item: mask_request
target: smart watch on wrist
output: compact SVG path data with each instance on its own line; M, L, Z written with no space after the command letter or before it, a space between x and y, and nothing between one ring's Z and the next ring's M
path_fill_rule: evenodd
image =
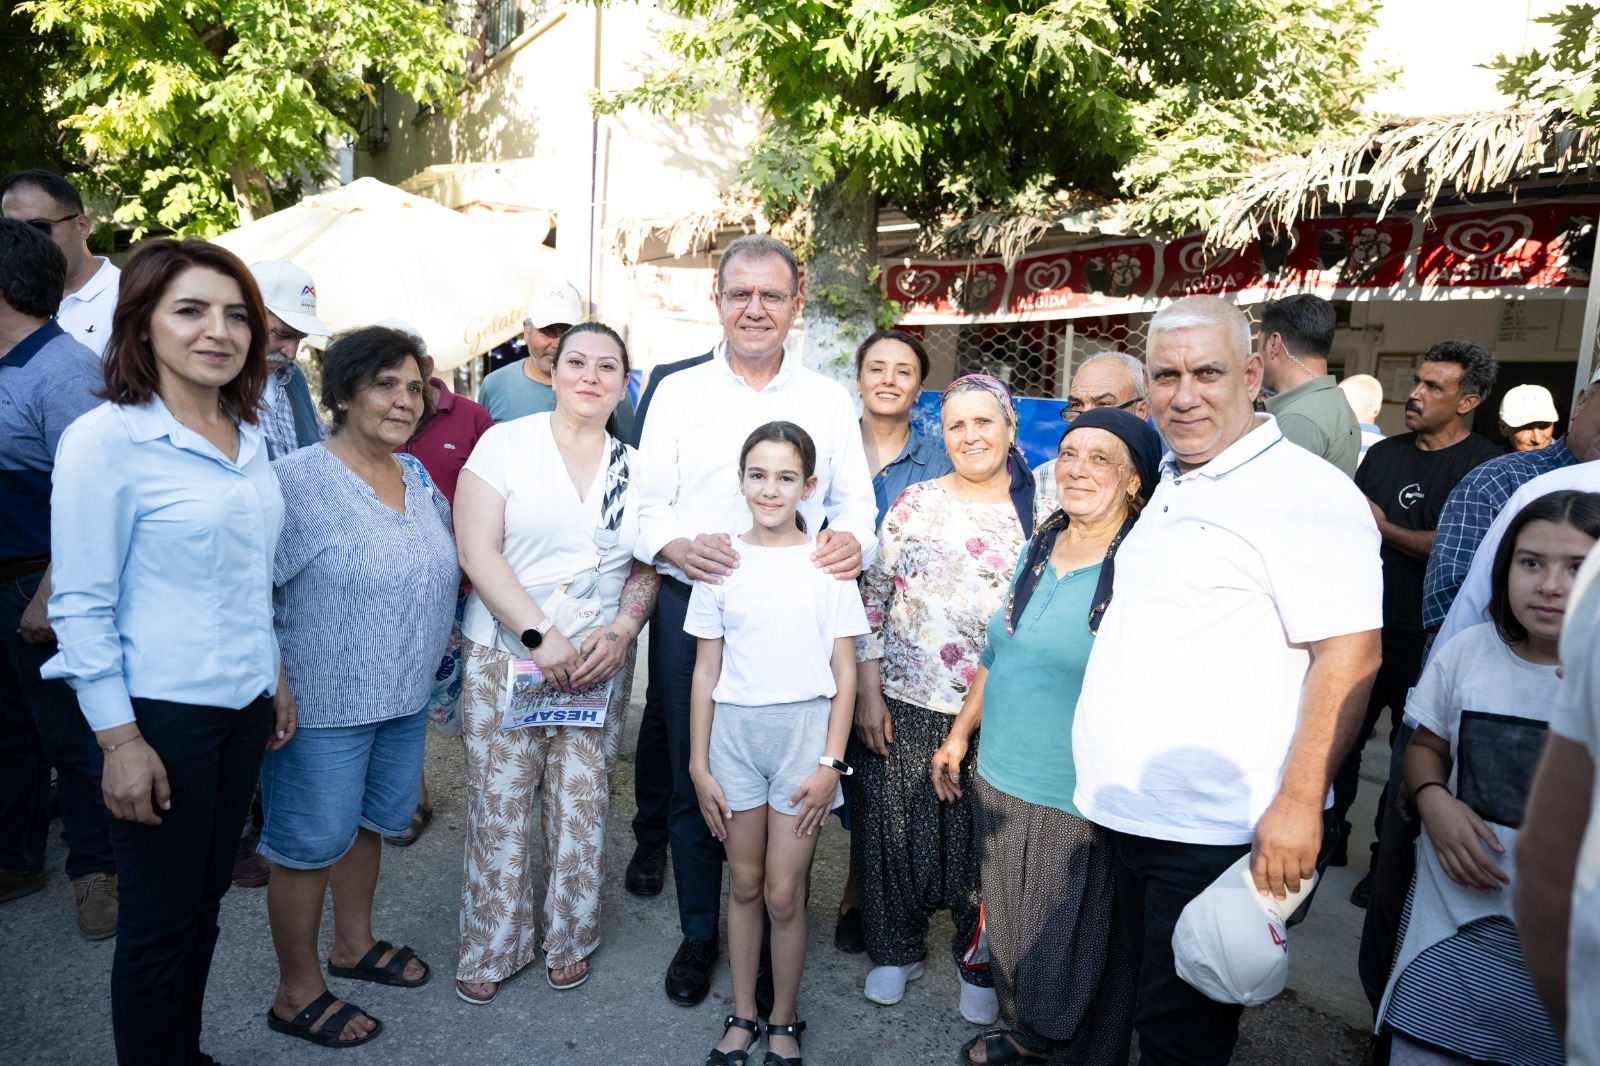
M542 645L545 635L553 625L553 619L548 617L541 623L535 627L524 630L519 638L524 646L530 650L536 649Z
M850 776L854 772L852 767L848 764L840 760L834 759L826 755L819 756L819 765L825 767L833 769L842 776Z

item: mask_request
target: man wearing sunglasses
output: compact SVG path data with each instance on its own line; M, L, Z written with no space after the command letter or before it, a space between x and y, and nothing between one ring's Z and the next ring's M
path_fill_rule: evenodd
M477 399L498 424L531 414L552 411L556 405L552 381L552 369L561 338L570 327L584 320L583 306L578 294L571 286L563 283L539 292L531 303L523 334L528 354L523 360L500 368L487 375L480 386Z
M93 226L79 193L71 183L49 171L33 169L14 172L0 180L0 213L6 218L20 221L50 237L63 253L68 267L63 297L56 318L62 329L97 354L101 354L109 338L118 292L120 272L107 258L92 255L86 242Z

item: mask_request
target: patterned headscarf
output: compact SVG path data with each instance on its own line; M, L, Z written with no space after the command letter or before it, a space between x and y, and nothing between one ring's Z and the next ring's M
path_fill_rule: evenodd
M1009 386L993 376L979 373L966 375L956 379L948 385L941 396L940 404L941 410L952 393L980 391L990 394L999 404L1010 430L1008 445L1008 471L1011 479L1010 496L1025 536L1032 536L1034 523L1033 503L1035 488L1034 476L1024 456L1015 444L1017 421L1015 406Z

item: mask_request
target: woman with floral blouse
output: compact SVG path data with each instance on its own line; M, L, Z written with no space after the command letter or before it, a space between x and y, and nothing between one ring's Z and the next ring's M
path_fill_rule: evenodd
M1012 493L1012 466L1027 480L1025 463L1013 447L1016 418L1008 389L993 377L973 375L954 381L941 400L941 426L953 473L905 489L882 522L878 558L861 579L871 633L858 641L858 696L855 732L848 761L857 769L852 849L867 949L876 966L867 977L864 995L876 1004L891 1005L902 999L906 983L923 974L928 917L949 908L956 929L951 949L960 975L962 1016L980 1025L994 1021L998 1010L984 951L979 951L979 866L970 801L941 804L928 771L978 670L989 618L1001 606L1032 523L1028 493L1017 506ZM960 768L963 782L971 779L976 744Z

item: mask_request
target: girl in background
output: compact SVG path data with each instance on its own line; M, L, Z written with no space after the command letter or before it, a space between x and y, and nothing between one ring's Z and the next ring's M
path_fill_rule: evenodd
M1530 982L1513 921L1514 844L1558 689L1558 639L1575 574L1600 536L1600 494L1565 491L1534 500L1510 523L1493 564L1489 621L1463 631L1436 654L1408 702L1407 712L1420 723L1402 758L1411 809L1423 820L1416 872L1402 920L1401 944L1378 1015L1378 1030L1393 1029L1392 1062L1399 1066L1490 1062L1522 1066L1555 1066L1564 1061L1561 1043Z
M837 581L810 562L814 546L796 509L817 487L815 444L804 430L789 422L770 422L747 437L738 460L739 486L755 522L740 538L740 565L719 585L696 583L683 629L700 640L692 686L690 771L709 830L726 848L731 877L728 916L729 959L734 991L734 1013L726 1018L723 1037L707 1058L707 1066L743 1066L758 1039L755 990L764 912L770 916L775 997L769 1021L767 1066L800 1066L800 1038L806 1024L797 1019L795 1003L806 951L806 890L819 828L840 800L839 778L852 770L842 761L855 703L855 638L869 629L856 584Z

